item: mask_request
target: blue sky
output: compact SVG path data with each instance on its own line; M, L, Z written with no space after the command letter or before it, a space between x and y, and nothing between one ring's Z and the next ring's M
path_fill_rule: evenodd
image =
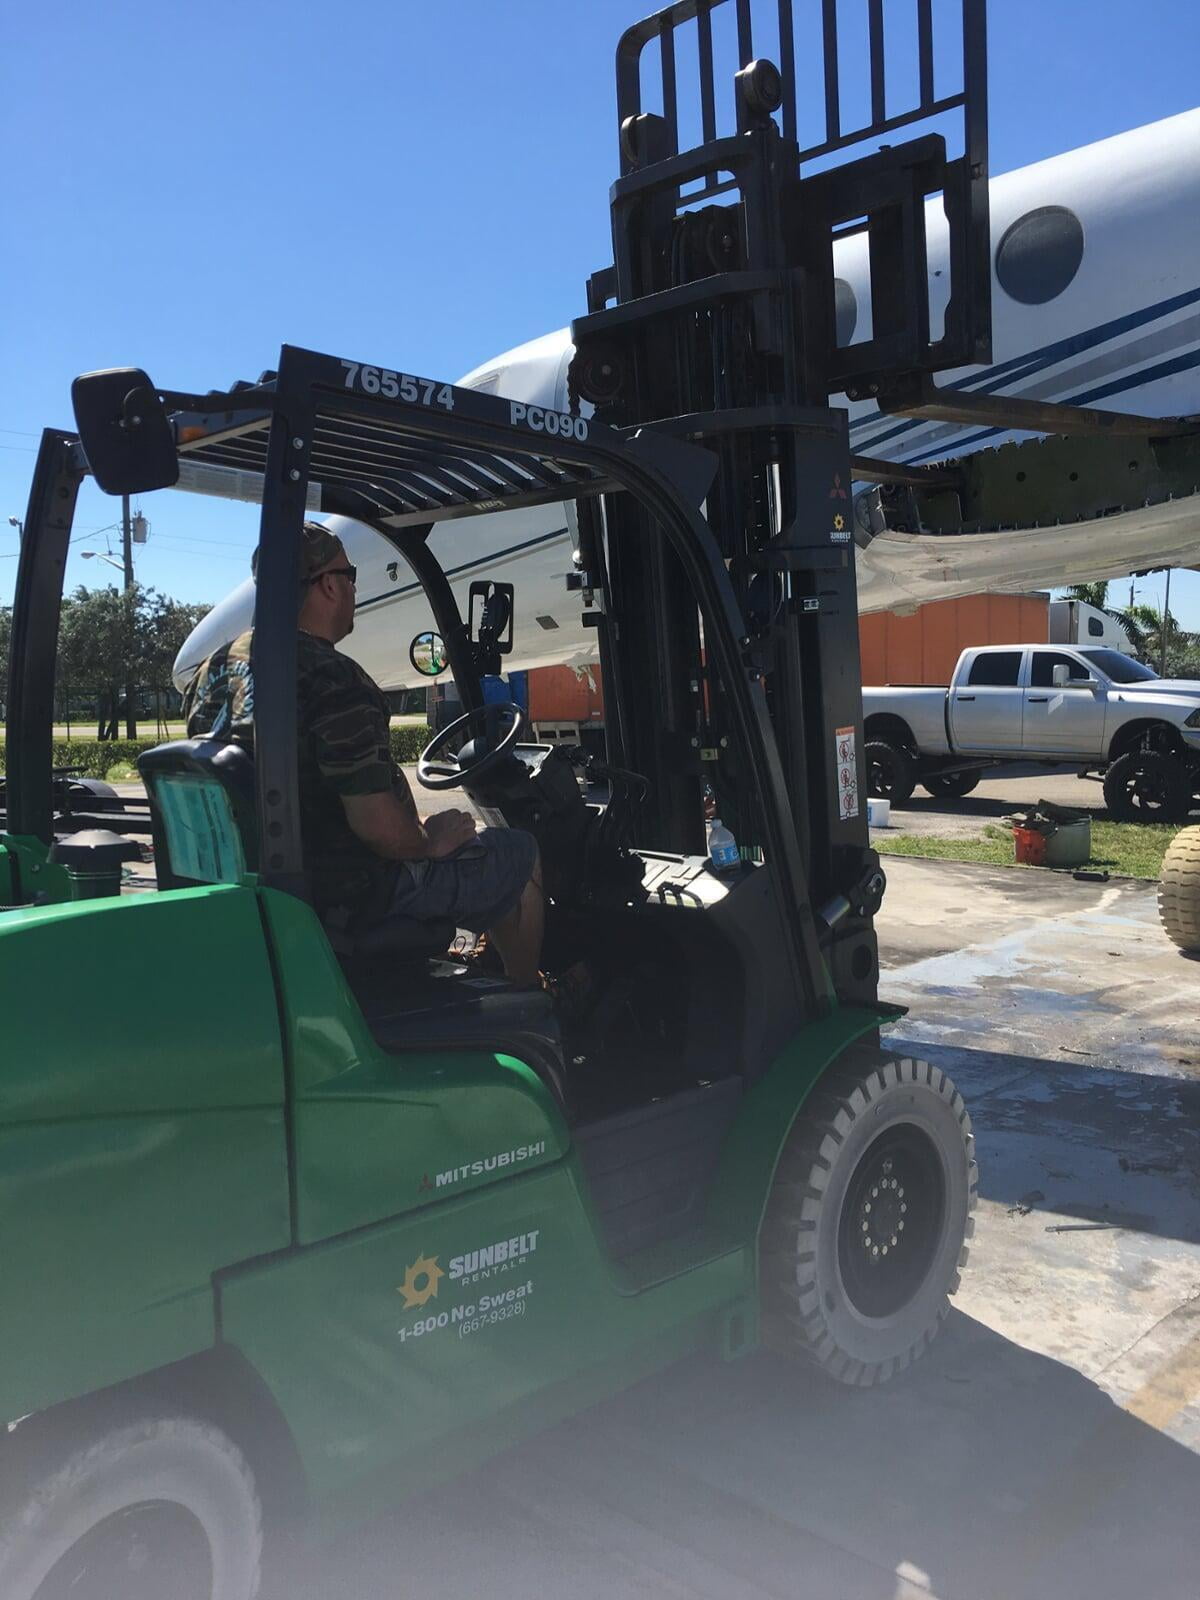
M139 0L10 8L0 77L5 159L0 189L5 241L0 256L0 604L11 599L17 537L6 517L24 514L37 431L46 424L70 426L69 381L93 367L142 364L163 385L204 390L258 375L285 341L452 378L493 354L567 322L584 307L585 277L610 259L606 190L617 168L611 58L620 30L652 8L651 0L390 0L342 0L336 9L272 0L211 0L189 7ZM990 19L992 172L1001 172L1190 107L1199 99L1200 11L1187 0L993 0ZM257 509L169 494L145 497L152 538L136 555L139 579L181 599L215 601L246 573ZM80 552L119 550L118 505L88 486L82 494L67 584L103 582L110 570ZM1174 576L1171 605L1186 626L1200 630L1200 575ZM1161 600L1161 577L1138 581L1139 599Z

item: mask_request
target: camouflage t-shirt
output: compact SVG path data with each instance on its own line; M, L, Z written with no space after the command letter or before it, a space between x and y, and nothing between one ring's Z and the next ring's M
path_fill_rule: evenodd
M417 817L411 789L390 753L388 702L364 669L325 640L301 631L298 636L297 685L299 790L305 864L313 879L314 898L322 911L340 905L353 912L382 913L390 898L401 865L380 857L351 830L340 797L392 791ZM189 737L231 738L253 747L254 689L250 661L252 635L249 631L205 660L183 696Z

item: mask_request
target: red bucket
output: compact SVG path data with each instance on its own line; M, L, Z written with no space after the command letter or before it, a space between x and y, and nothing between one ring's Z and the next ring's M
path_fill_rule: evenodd
M1040 866L1045 864L1047 841L1047 834L1034 829L1014 825L1013 830L1016 863Z

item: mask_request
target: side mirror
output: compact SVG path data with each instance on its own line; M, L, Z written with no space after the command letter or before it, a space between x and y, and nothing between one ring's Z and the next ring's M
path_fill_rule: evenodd
M414 636L409 648L409 659L414 668L420 675L432 678L440 675L446 668L448 661L444 640L440 634L432 631L426 631Z
M469 630L472 640L486 648L498 650L502 654L510 653L513 643L513 621L515 590L511 583L500 583L487 580L479 580L471 584L469 592Z
M1070 669L1064 664L1055 664L1052 668L1052 685L1057 688L1063 688L1068 686L1071 680Z
M515 603L515 589L511 583L500 583L489 580L479 580L469 585L468 632L473 643L475 666L480 675L498 675L501 670L501 657L511 652L513 645L513 626Z
M141 369L106 369L80 376L72 383L72 401L81 444L96 483L108 494L135 494L172 486L178 481L179 467L173 430L163 405L147 374Z

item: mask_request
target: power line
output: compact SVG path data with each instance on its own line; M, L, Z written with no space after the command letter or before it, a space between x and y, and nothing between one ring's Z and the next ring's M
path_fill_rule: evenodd
M241 541L230 541L209 539L201 535L182 534L184 535L161 534L156 536L157 541L168 540L176 541L186 540L192 543L209 546L217 546L239 550L246 548Z

